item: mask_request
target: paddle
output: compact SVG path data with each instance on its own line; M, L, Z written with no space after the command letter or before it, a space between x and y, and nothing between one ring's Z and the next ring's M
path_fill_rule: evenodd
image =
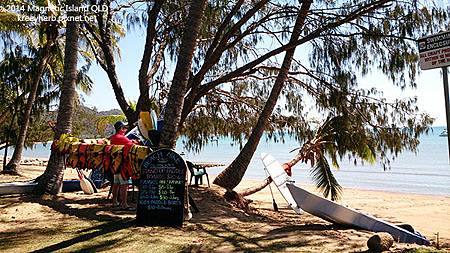
M269 187L273 202L273 207L274 211L278 212L279 211L278 208L277 203L275 201L273 193L269 182ZM265 172L267 177L270 177L267 172L265 168L264 170Z
M278 208L277 203L275 201L272 190L270 185L269 183L269 187L272 197L273 201L273 205L274 211L278 212L279 211Z
M91 183L87 180L82 172L77 168L77 173L80 180L80 186L84 193L90 195L94 193L94 190Z

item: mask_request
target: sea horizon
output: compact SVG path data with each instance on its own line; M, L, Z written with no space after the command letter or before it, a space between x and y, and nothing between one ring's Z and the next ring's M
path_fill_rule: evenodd
M384 170L378 160L375 164L362 164L358 158L357 165L353 165L353 160L343 159L339 161L340 169L332 169L335 176L343 188L349 188L430 195L450 196L450 168L447 145L447 138L438 135L446 128L446 126L433 127L429 134L420 137L420 143L416 154L407 150L399 155L391 164L390 169ZM267 140L263 137L252 159L244 176L245 179L262 180L267 178L259 155L264 152L272 154L280 163L286 162L296 155L288 152L301 145L291 137L285 137L285 141L276 143ZM190 152L183 148L181 137L177 144L177 152L182 153L185 159L195 162L207 162L229 165L239 152L239 146L231 144L231 139L222 137L215 141L211 142L198 153ZM312 169L309 164L298 163L293 169L293 178L298 184L310 185L314 183L310 174ZM24 149L23 158L49 158L51 144L38 143L33 149ZM209 174L219 174L225 167L207 168ZM12 156L12 148L7 153Z

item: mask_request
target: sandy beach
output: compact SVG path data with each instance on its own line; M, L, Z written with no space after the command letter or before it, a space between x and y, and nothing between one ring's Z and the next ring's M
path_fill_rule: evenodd
M450 242L450 196L446 197L426 195L395 193L391 192L364 190L344 188L342 199L337 202L341 204L386 220L395 224L399 224L406 223L411 225L418 231L429 239L434 240L438 231L441 239ZM271 203L269 188L251 196L251 198L256 200L260 203ZM276 200L279 205L287 207L281 195L272 187ZM320 195L313 185L304 185L298 184L303 188ZM248 180L242 185L248 185L257 184L257 181Z
M94 195L85 195L81 192L63 193L57 197L9 196L0 196L0 251L10 251L14 249L18 252L34 250L52 251L105 250L116 252L125 250L141 252L150 247L156 252L231 252L240 251L259 252L274 251L297 252L363 252L367 250L366 242L374 233L368 231L344 228L335 225L308 214L297 215L289 208L276 189L272 186L280 212L275 212L272 208L272 198L268 187L248 198L254 201L250 204L253 209L250 213L245 213L225 202L221 196L223 190L215 185L210 188L204 186L191 188L191 193L200 210L193 218L180 229L147 227L139 228L133 226L134 213L112 210L106 198L108 192L107 188ZM450 251L450 196L444 197L349 189L344 189L344 195L340 203L396 224L405 223L409 224L432 241L433 248L437 246L437 233L439 233L439 248ZM41 166L22 166L21 176L0 175L0 182L17 181L26 181L40 175L45 168ZM395 243L391 252L405 252L410 249L424 247L415 245ZM255 180L245 180L239 185L238 190L260 183ZM76 178L75 170L67 169L65 175L67 179ZM300 185L313 192L315 188L310 185Z

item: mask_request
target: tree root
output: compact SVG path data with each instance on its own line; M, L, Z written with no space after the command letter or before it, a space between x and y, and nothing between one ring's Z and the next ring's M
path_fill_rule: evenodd
M4 170L0 172L0 174L7 175L20 176L21 174L16 171L6 171Z
M249 204L254 201L244 198L245 197L260 191L266 187L272 182L272 178L268 177L259 185L245 189L239 193L235 191L229 191L228 189L224 195L225 200L230 203L234 206L245 211L247 213L251 211L251 206L250 208Z
M3 174L19 176L20 175L17 169L18 166L14 164L8 164L10 165L6 165L0 173Z
M243 196L238 193L234 191L226 191L226 193L224 195L225 200L229 202L234 206L245 211L246 213L250 212L251 209L249 205L252 201L252 200L245 199Z

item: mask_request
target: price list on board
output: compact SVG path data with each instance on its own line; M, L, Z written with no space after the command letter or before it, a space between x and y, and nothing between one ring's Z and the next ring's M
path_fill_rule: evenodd
M161 149L150 154L143 162L141 166L139 185L139 192L137 214L136 218L138 225L173 226L181 226L183 221L183 214L185 190L185 180L187 167L185 162L181 156L172 150L166 149Z

